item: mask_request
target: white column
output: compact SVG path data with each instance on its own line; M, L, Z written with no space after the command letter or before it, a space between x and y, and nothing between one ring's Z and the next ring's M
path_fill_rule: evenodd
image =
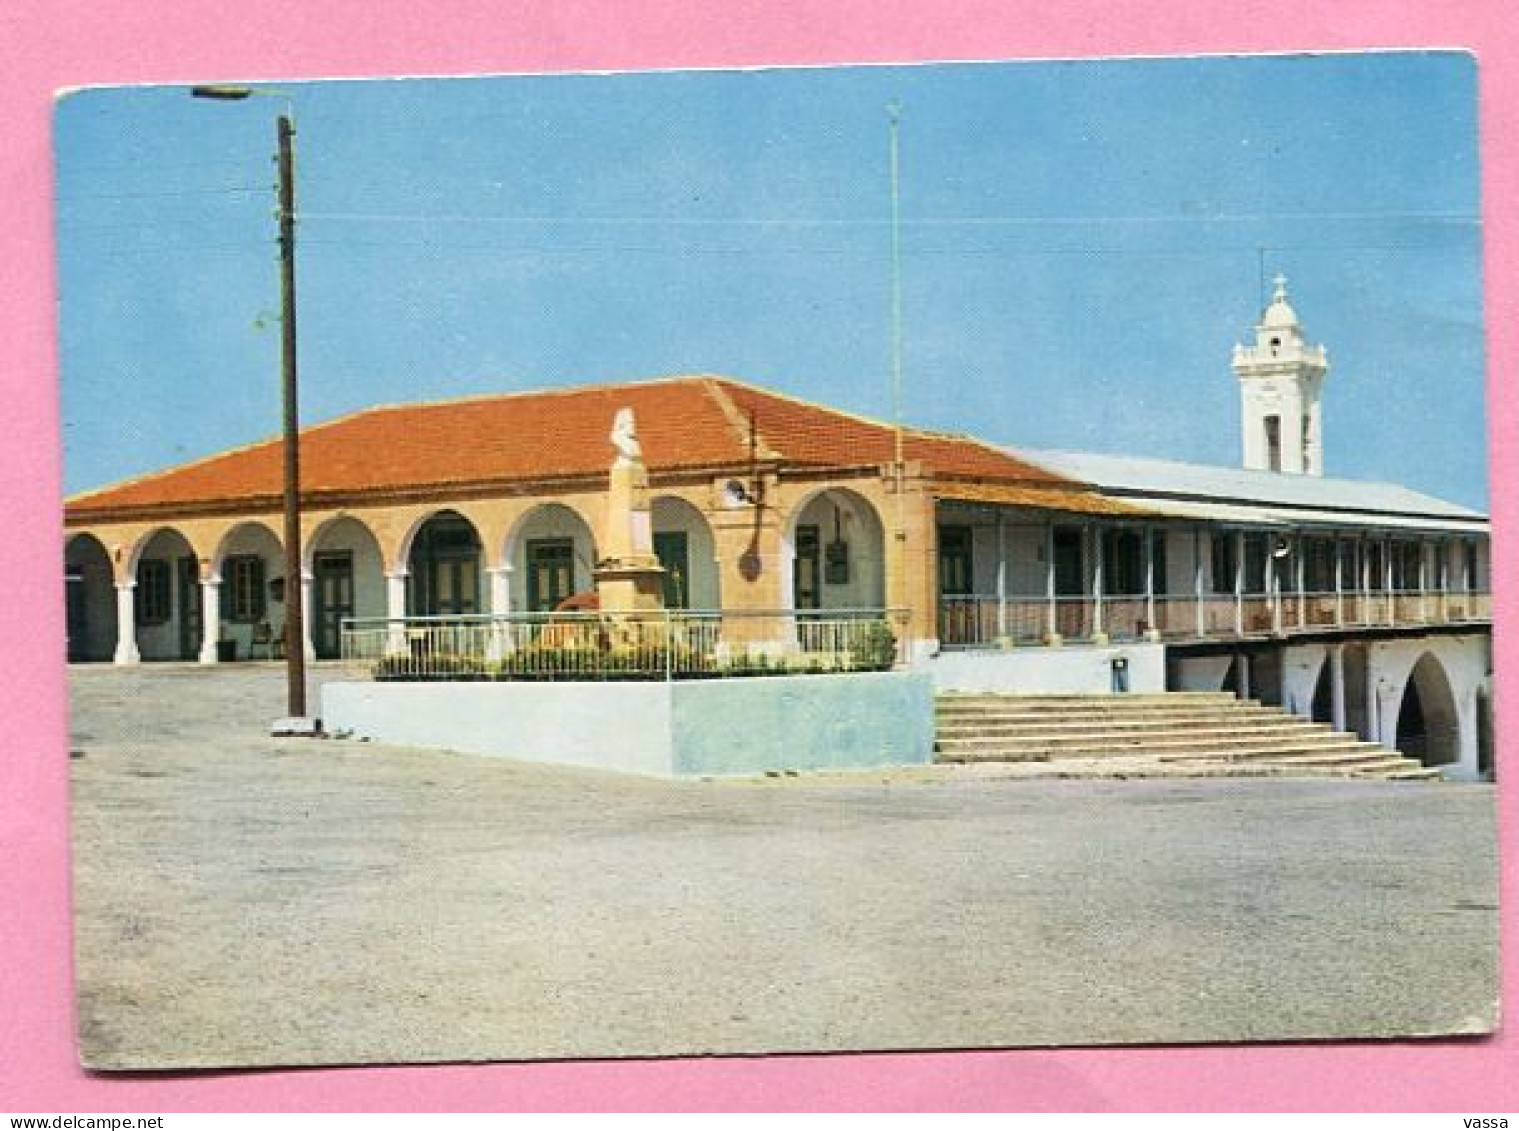
M1046 642L1052 646L1058 646L1061 642L1059 627L1055 559L1055 549L1054 526L1052 522L1046 522L1045 529L1046 590L1048 605L1048 628Z
M220 603L219 596L221 581L220 576L209 576L201 580L202 640L198 659L201 664L213 664L219 661L217 647L220 634Z
M509 563L490 567L486 570L489 580L489 612L496 616L502 616L511 611L510 584L513 568Z
M1372 556L1366 551L1370 544L1364 535L1360 538L1361 561L1361 624L1370 624L1372 620Z
M1239 653L1237 659L1238 669L1238 678L1239 698L1248 700L1251 696L1251 662L1248 653Z
M117 642L113 659L114 663L120 665L136 664L141 660L136 641L135 604L136 578L117 583Z
M1375 647L1366 647L1364 693L1366 728L1365 740L1372 742L1381 742L1381 705L1378 693L1378 682L1377 677L1378 655Z
M507 651L507 635L509 631L505 618L511 610L510 587L512 567L509 563L486 568L489 581L489 610L491 617L486 630L485 657L488 662L498 662Z
M1307 599L1305 591L1306 565L1306 539L1300 534L1295 537L1294 550L1294 579L1297 595L1297 627L1300 631L1307 627Z
M301 574L302 626L303 637L302 644L304 659L309 662L314 662L316 658L313 633L314 618L312 614L313 608L312 600L314 576L311 572L303 568Z
M1336 731L1345 731L1346 721L1343 644L1336 643L1329 646L1327 660L1329 665L1331 706L1331 723Z
M1420 594L1419 599L1419 615L1421 623L1428 623L1430 619L1428 601L1429 580L1428 573L1429 544L1421 539L1419 549L1419 576L1418 581Z
M1101 527L1091 526L1089 530L1093 546L1093 574L1092 579L1093 601L1093 619L1092 642L1096 644L1106 644L1108 640L1103 619L1103 600L1104 578L1103 532Z
M408 651L405 627L406 607L406 595L408 571L404 568L386 574L387 619L389 620L387 645L387 655L405 655Z
M1389 539L1383 539L1384 588L1386 595L1386 607L1387 611L1386 622L1390 625L1395 624L1397 619L1396 613L1397 603L1393 586L1393 542Z
M999 644L1006 645L1008 641L1007 594L1006 578L1007 570L1007 553L1005 517L1001 509L996 512L996 526L998 545L998 556L996 576L996 593L998 604L998 636Z
M1444 776L1452 780L1467 781L1478 781L1482 779L1479 763L1478 734L1478 714L1477 689L1475 685L1468 687L1462 687L1456 695L1457 715L1457 759L1454 765L1446 769Z

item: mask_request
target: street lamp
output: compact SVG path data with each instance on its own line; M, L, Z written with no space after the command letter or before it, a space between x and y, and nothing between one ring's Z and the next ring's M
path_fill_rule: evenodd
M295 228L292 140L295 132L289 96L277 91L233 85L204 85L191 88L192 97L218 101L242 101L255 96L283 98L287 107L277 120L277 138L282 347L281 358L283 414L283 507L285 563L285 649L287 680L287 718L277 720L272 730L277 734L313 734L317 724L307 717L300 510L299 433L294 256Z

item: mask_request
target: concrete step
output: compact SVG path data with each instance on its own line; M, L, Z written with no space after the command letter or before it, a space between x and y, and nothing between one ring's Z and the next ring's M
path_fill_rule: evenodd
M1096 723L1086 720L1028 722L998 719L966 721L957 720L942 723L936 728L940 737L980 737L984 736L1047 737L1077 736L1090 734L1141 735L1211 731L1254 731L1276 733L1291 731L1334 733L1329 724L1279 714L1262 718L1232 718L1228 716L1179 723L1166 720L1116 720L1105 723Z
M936 760L948 763L1091 761L1120 758L1150 760L1155 764L1215 773L1237 765L1239 772L1421 780L1439 779L1440 773L1396 752L1320 723L1223 692L1128 695L1027 695L953 694L936 697Z
M1140 745L1102 744L1078 747L1052 747L1044 745L973 747L953 747L942 749L936 754L936 761L951 762L1039 761L1065 758L1098 759L1102 758L1145 756L1161 761L1205 760L1268 760L1282 755L1323 753L1333 751L1354 751L1360 743L1353 740L1339 740L1338 746L1323 741L1309 744L1275 743L1267 745L1241 745L1229 743L1205 742L1159 748Z
M936 698L936 706L941 710L967 711L990 710L1010 710L1022 713L1062 713L1085 712L1099 714L1119 712L1226 709L1238 706L1262 706L1257 700L1241 700L1230 694L1201 697L1186 695L1126 695L1053 697L1013 696L969 696L940 694Z
M941 722L964 721L1016 721L1031 724L1054 722L1088 722L1095 725L1128 721L1140 722L1174 720L1182 723L1197 720L1239 718L1279 718L1286 714L1278 709L1261 707L1221 708L1187 708L1164 710L1120 711L1081 711L1059 712L1025 711L1010 708L994 709L988 707L971 710L943 709L935 711L935 719Z
M1201 742L1224 745L1246 743L1263 745L1272 742L1331 742L1345 737L1325 727L1169 727L1164 730L1078 730L1054 735L1032 735L1020 732L998 733L939 733L936 739L943 751L953 748L998 747L1012 748L1039 745L1057 750L1068 747L1088 747L1092 745L1109 745L1113 747L1145 747L1164 748L1178 743L1193 744Z
M1182 761L1199 759L1254 760L1275 760L1297 756L1305 757L1361 755L1389 756L1392 752L1377 744L1364 742L1354 735L1337 735L1327 740L1300 742L1202 745L1190 750L1184 749L1157 751L1155 756L1161 761Z

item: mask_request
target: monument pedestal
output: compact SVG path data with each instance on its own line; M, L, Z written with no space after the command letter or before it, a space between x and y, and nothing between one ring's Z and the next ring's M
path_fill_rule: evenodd
M665 569L653 556L638 556L625 559L607 559L598 564L593 571L598 597L599 609L603 612L635 613L661 610L664 606L663 600Z

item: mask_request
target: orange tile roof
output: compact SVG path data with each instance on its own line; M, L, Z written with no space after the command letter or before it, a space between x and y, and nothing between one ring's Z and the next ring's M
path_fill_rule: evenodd
M632 406L645 459L652 473L740 466L750 461L750 418L754 423L756 453L787 468L827 469L889 463L895 456L891 426L719 377L682 377L623 384L378 407L303 429L301 447L302 495L316 498L373 495L404 491L490 486L605 475L613 455L608 436L615 411ZM112 512L212 507L277 500L281 484L281 443L275 438L119 484L72 496L66 504L69 518L109 517ZM1070 482L973 439L910 429L905 432L904 458L923 463L927 475L952 479L1065 484Z

